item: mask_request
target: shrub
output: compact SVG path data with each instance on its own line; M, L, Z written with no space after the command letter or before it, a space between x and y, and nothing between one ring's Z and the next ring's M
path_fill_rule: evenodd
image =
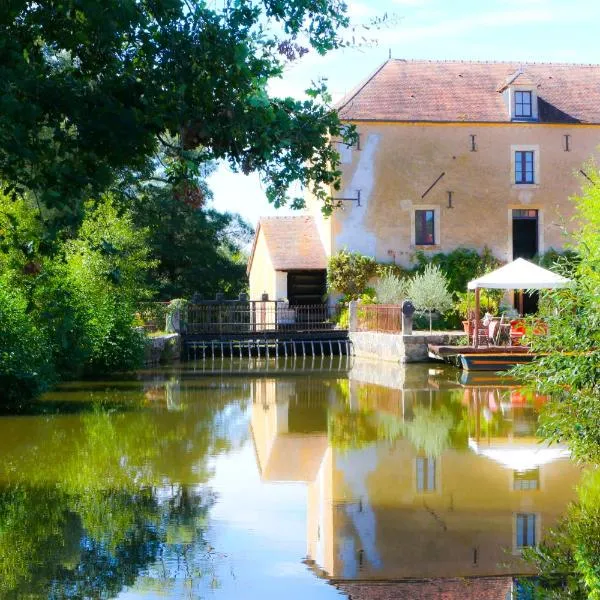
M401 304L403 300L407 297L408 282L390 273L387 273L380 278L374 287L378 304Z
M449 311L453 306L452 294L448 290L448 282L438 266L428 264L422 273L417 273L410 282L408 290L408 295L414 304L417 310L428 312L430 331L432 330L432 313L435 311L442 313Z
M27 302L21 294L0 284L0 401L5 402L14 402L32 397L46 390L54 378L54 374L51 363L51 354L49 346L42 332L33 324L26 311Z
M428 264L437 265L447 276L449 292L465 292L468 282L475 278L495 269L501 265L500 261L494 257L490 250L486 246L480 255L476 249L458 248L448 253L437 253L429 258L422 250L415 253L416 268L417 272L423 272Z
M377 265L374 259L363 255L358 252L351 252L345 249L333 255L329 259L327 275L328 290L339 293L349 300L357 299L366 289L370 278L375 275Z
M489 312L492 314L497 314L499 310L499 304L504 292L501 290L492 290L480 289L480 308L481 312ZM454 308L461 320L466 320L470 317L467 313L468 309L474 311L474 293L456 293L457 299Z

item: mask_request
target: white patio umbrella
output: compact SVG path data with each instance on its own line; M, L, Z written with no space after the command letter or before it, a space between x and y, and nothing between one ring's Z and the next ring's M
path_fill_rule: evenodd
M546 289L552 289L564 287L569 284L570 280L526 260L522 258L517 259L495 270L469 282L468 289L475 290L475 322L474 347L478 348L479 310L479 303L480 289L503 289L507 290Z

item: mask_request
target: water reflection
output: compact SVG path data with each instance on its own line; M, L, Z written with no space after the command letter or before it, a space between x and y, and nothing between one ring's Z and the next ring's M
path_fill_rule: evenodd
M190 364L175 370L148 371L123 381L68 384L49 396L29 414L0 417L0 597L159 597L330 598L344 592L355 598L367 593L366 582L386 580L398 597L415 598L435 579L440 594L454 586L459 597L482 597L488 584L496 585L499 600L513 587L512 575L529 572L519 556L522 548L537 543L569 502L581 471L566 459L566 449L542 446L535 437L537 413L545 398L523 396L513 381L460 381L452 369L402 368L326 358L321 360L241 361ZM481 576L466 594L457 578Z
M252 432L264 481L305 481L308 485L308 556L317 571L336 581L420 579L511 575L531 571L520 559L521 548L536 544L548 526L554 523L573 496L573 490L581 471L566 459L566 448L546 447L535 436L538 411L545 398L524 396L512 382L457 383L451 371L417 367L402 371L389 368L387 374L368 365L355 365L348 379L321 385L317 380L296 382L271 378L253 384ZM303 421L303 414L311 415L311 422ZM512 586L512 579L507 576L505 585Z

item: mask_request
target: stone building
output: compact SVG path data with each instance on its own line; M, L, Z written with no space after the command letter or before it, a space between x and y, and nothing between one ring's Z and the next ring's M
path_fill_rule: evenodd
M595 157L600 139L600 65L487 62L457 62L389 60L337 105L343 120L356 126L360 140L352 148L338 142L342 165L342 189L334 194L340 206L329 219L322 216L318 202L309 196L306 212L314 218L303 222L307 234L316 228L326 258L345 247L374 257L379 261L409 266L415 251L448 252L458 247L489 248L497 258L506 261L562 248L572 227L573 206L568 197L577 193L586 176L586 163ZM270 220L272 229L289 241L297 232L297 223L282 218L276 225ZM252 299L264 291L253 284L253 271L269 269L256 252L249 264ZM281 271L276 296L288 297L285 271ZM301 271L305 265L295 262L294 268ZM307 271L323 270L309 265Z

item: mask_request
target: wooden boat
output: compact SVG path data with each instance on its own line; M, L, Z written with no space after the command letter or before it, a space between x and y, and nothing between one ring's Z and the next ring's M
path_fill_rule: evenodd
M532 353L471 353L467 354L458 354L463 370L470 371L503 371L508 369L515 365L528 363L534 360L536 355Z
M497 346L483 347L475 349L471 346L446 346L428 345L429 356L434 359L450 363L467 371L504 371L515 365L527 363L535 359L537 355L531 352L528 346Z

